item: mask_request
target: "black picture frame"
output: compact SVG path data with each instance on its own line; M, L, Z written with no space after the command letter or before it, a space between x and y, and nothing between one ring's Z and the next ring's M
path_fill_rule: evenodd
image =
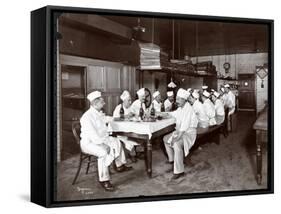
M54 6L47 6L31 12L31 202L47 207L77 206L86 205L138 202L166 200L171 200L195 198L218 197L245 195L266 194L274 192L274 110L274 84L274 22L273 20L210 16L177 14L150 12L126 11L102 9ZM80 13L118 15L138 15L148 17L152 16L170 18L180 18L193 20L197 20L248 23L258 23L268 25L268 33L269 37L268 46L269 51L268 54L268 79L269 77L268 86L268 130L268 184L267 189L202 193L198 193L175 195L143 196L136 197L72 201L54 201L54 193L56 174L56 163L57 121L56 117L57 107L57 97L56 93L57 89L56 79L57 65L57 52L56 41L60 36L56 30L57 25L56 18L62 13Z

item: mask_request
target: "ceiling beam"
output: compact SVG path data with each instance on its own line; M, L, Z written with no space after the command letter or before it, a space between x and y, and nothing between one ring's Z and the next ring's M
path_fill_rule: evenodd
M123 25L103 17L99 15L91 15L67 13L65 13L60 17L60 21L63 23L73 25L76 27L81 28L86 27L87 29L102 33L109 34L113 35L121 39L127 40L131 41L132 37L132 29Z

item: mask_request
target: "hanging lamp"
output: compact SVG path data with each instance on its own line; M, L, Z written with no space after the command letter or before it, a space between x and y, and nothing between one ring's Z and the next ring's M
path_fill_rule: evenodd
M174 47L174 18L172 21L172 59L174 59L174 50L175 52ZM169 84L168 85L169 88L173 88L173 89L177 87L177 85L173 82L173 78L172 75L173 77L173 72L171 72L171 79Z

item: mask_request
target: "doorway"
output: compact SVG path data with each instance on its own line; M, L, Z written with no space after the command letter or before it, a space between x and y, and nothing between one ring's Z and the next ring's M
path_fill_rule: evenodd
M238 110L251 111L255 111L256 107L255 96L255 74L239 74L238 77L239 85L238 94L239 92L238 101Z

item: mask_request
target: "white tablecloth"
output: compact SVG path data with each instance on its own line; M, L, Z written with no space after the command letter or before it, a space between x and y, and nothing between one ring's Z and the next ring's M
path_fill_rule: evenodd
M175 124L175 118L168 118L170 119L166 119L158 120L154 122L141 122L121 121L117 121L109 120L109 125L108 125L110 133L111 132L125 132L129 133L130 132L138 134L146 134L149 136L149 140L150 139L153 133L158 131L169 126L173 124Z

